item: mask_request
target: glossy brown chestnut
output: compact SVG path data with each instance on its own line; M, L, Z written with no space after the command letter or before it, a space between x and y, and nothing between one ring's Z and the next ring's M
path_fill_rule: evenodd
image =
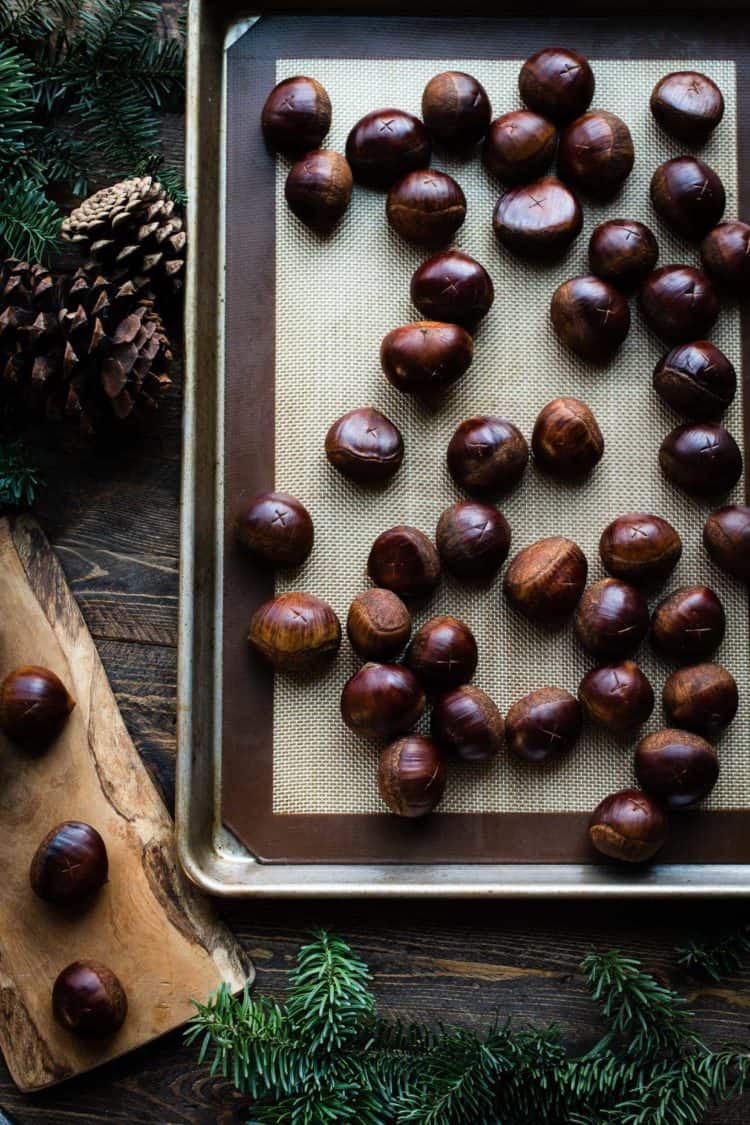
M352 676L344 686L341 698L341 714L346 726L363 737L374 739L390 738L410 731L423 714L426 702L423 689L409 668L396 664L367 663Z
M668 343L676 344L702 337L708 334L718 318L720 307L719 297L711 281L702 270L688 266L672 265L658 268L648 276L639 295L639 306L649 326Z
M601 560L606 570L616 577L636 585L660 582L667 578L678 562L682 553L682 541L674 527L661 517L646 513L629 513L618 517L607 526L601 536L599 546Z
M668 74L658 81L651 94L650 105L654 117L663 129L678 139L691 143L703 143L721 121L724 111L724 101L719 87L706 75L693 71L680 71Z
M489 172L505 183L516 184L536 180L546 172L554 158L557 142L557 131L550 121L527 109L509 111L491 123L484 143L482 153L483 162Z
M551 303L551 318L555 331L562 342L578 355L589 361L600 363L608 361L622 344L630 329L630 310L626 300L617 288L600 278L589 274L570 279L559 286L554 292Z
M598 658L618 659L634 651L646 635L649 627L649 614L646 600L636 588L615 578L605 578L595 583L585 591L576 609L575 632L580 643L588 652Z
M601 459L604 449L604 440L598 425L590 409L578 399L571 397L562 397L553 400L545 406L537 417L532 436L532 449L536 463L546 472L565 478L579 478L588 474Z
M512 252L522 257L537 260L552 260L564 253L582 229L582 211L574 194L558 179L550 176L508 190L498 200L493 213L493 228L498 241Z
M506 717L505 728L508 748L517 756L527 761L539 764L558 758L572 749L582 730L582 713L578 700L568 692L555 688L542 688L528 694L512 705Z
M45 748L57 737L75 706L75 702L60 679L49 668L33 665L25 665L14 670L0 683L0 729L14 743L32 750Z
M658 604L652 616L651 626L654 645L661 652L680 661L689 661L708 657L716 650L723 640L726 624L724 609L715 592L706 586L697 585L678 589Z
M261 118L261 125L265 141L270 148L290 156L295 156L318 149L331 124L331 102L325 88L313 78L297 76L282 81L275 86L264 103Z
M457 324L426 320L412 323L392 330L383 339L380 350L381 366L389 382L403 393L421 396L435 395L461 378L469 368L473 355L473 339L467 331Z
M248 639L254 650L276 669L293 672L314 670L335 656L340 645L341 631L339 620L332 608L324 600L306 593L292 592L277 596L262 604L253 615L250 621Z
M439 748L468 761L484 761L496 756L504 741L504 720L495 703L480 689L468 684L458 687L444 695L438 700L433 710L431 720L431 735Z
M81 960L71 964L61 971L54 983L52 998L53 1016L63 1028L83 1038L102 1039L115 1033L124 1023L128 1010L127 996L119 979L109 968L94 960Z
M432 618L421 627L413 637L405 655L405 662L430 694L437 695L470 681L476 669L478 657L476 641L469 627L462 621L452 616L443 615Z
M58 825L44 837L33 857L30 869L30 882L33 890L40 898L53 903L61 904L80 901L105 884L108 876L108 859L105 845L99 833L85 822L69 821Z
M316 150L307 154L291 167L285 183L285 198L292 212L311 229L323 233L331 231L346 211L352 194L353 179L350 167L344 157L336 152L328 150Z
M525 61L519 74L519 92L524 103L537 112L557 123L564 123L577 117L587 109L593 97L595 85L594 75L588 61L576 51L559 47L550 47L538 51Z
M423 532L410 526L400 525L380 533L374 542L368 558L367 573L376 585L391 590L403 597L424 597L431 593L439 582L441 570L439 557L433 544Z
M466 215L466 200L460 185L450 176L441 172L428 169L408 173L392 186L387 197L386 212L391 227L407 241L424 246L438 246L450 241L455 233L463 223Z
M729 724L735 717L738 707L738 691L736 681L729 671L720 665L712 663L703 663L679 669L672 673L665 683L662 697L665 714L669 723L676 727L706 736L713 736Z
M728 505L719 508L710 514L704 526L703 537L704 546L715 563L731 575L746 581L750 580L750 507L743 505Z
M349 133L346 144L346 156L356 181L365 186L380 190L386 190L408 172L428 168L431 156L431 145L428 133L423 123L416 117L404 111L392 108L387 108L369 113L356 123Z
M635 755L635 773L639 784L646 791L664 803L668 809L674 811L692 807L705 797L713 788L718 777L719 765L716 753L712 746L697 734L677 729L664 729L645 736L638 744Z
M391 478L398 470L403 460L404 450L403 438L398 428L384 415L372 407L363 407L347 413L332 424L325 438L325 453L330 464L346 476L360 483L380 482Z
M396 594L387 589L371 588L357 595L351 603L347 621L347 633L351 644L359 656L366 660L386 662L396 657L406 644L411 634L412 622L408 609Z
M522 434L512 423L494 416L478 415L467 419L460 423L450 441L447 453L448 469L455 483L470 493L480 496L490 496L509 489L519 481L527 465L529 454L528 445Z
M411 299L423 316L439 321L458 324L471 331L491 307L494 299L494 288L489 275L481 264L462 251L450 250L435 255L422 264L415 272L411 280L410 291Z
M452 505L441 514L437 527L436 538L438 552L445 567L454 575L461 578L484 578L492 576L507 558L511 541L511 529L505 517L493 506L477 501L462 501Z
M592 233L589 244L589 264L592 273L627 293L639 287L651 271L655 268L659 253L658 244L654 235L645 224L629 219L611 219L599 224Z
M677 412L689 418L708 419L720 416L732 402L736 393L737 379L735 369L723 352L709 341L697 340L674 348L659 360L653 373L653 385L660 397Z
M693 493L711 495L725 492L732 488L741 477L743 464L742 455L732 435L722 426L709 422L694 422L677 427L663 441L659 451L659 463L666 476L675 484Z
M571 123L561 134L558 156L558 171L562 179L591 195L607 198L615 194L630 174L634 163L634 149L631 134L626 124L618 116L606 111L599 110L586 113Z
M525 548L514 556L505 574L503 590L514 608L532 620L553 624L572 613L583 592L587 575L587 561L580 547L570 540L562 537L549 537L541 540Z
M446 771L442 753L429 738L419 735L412 735L391 744L382 751L379 764L378 781L381 798L391 811L401 816L416 818L430 813L443 797L446 781Z
M650 191L652 204L659 215L675 232L688 239L695 240L703 238L721 219L725 206L725 191L719 176L703 162L692 156L680 156L667 161L658 166L652 177Z
M314 543L314 529L312 520L307 510L297 498L285 492L271 491L256 496L245 510L238 515L235 525L236 538L239 545L257 560L268 566L293 567L301 565L309 556Z
M606 797L595 809L589 821L588 833L592 844L600 852L610 858L631 863L639 863L649 861L666 842L668 831L667 817L658 803L647 794L632 788L619 791Z
M651 715L654 705L654 693L648 678L633 661L626 660L620 663L600 666L589 671L579 685L578 696L586 714L590 720L612 732L622 732L644 723Z
M701 245L701 259L705 271L714 282L729 289L736 290L746 290L750 284L750 224L739 221L727 221L719 224L707 234Z
M491 105L485 89L474 77L463 72L447 71L433 77L425 87L422 97L422 115L424 122L433 138L444 147L461 151L472 148L485 135L491 119Z

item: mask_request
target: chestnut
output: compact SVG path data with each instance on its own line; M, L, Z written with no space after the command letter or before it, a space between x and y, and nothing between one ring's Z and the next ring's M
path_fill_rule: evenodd
M439 554L443 563L452 574L460 578L486 578L492 576L500 567L508 555L511 539L511 528L504 516L493 506L477 501L461 501L451 506L442 513L437 526L436 541Z
M418 529L408 526L400 525L380 533L374 542L368 558L367 573L376 585L390 590L403 597L424 597L431 593L439 582L441 570L439 557L435 548L426 535Z
M745 291L750 284L750 224L734 220L720 223L706 235L701 245L701 259L705 271L714 282L729 289Z
M45 667L33 665L24 665L11 672L0 684L0 729L14 743L32 750L45 748L58 736L75 705L75 701L57 675Z
M420 735L410 735L391 744L382 751L379 764L378 781L380 796L391 811L401 816L416 818L430 813L442 799L446 782L446 772L443 756L432 740Z
M659 360L653 374L653 386L662 399L677 412L689 418L708 419L718 416L729 406L735 397L737 383L736 370L721 350L707 340L698 340L689 343L678 345Z
M50 830L41 842L32 859L30 870L30 881L33 891L42 899L57 904L76 902L87 897L106 883L108 876L108 860L106 848L101 836L94 828L85 822L67 821Z
M639 743L636 749L634 765L636 777L643 789L664 803L669 810L679 810L692 807L705 797L713 788L718 777L719 765L715 750L706 740L694 733L675 729L663 729L645 736Z
M553 161L557 143L557 133L554 125L543 117L527 109L509 111L491 123L484 143L482 153L483 162L489 172L505 183L516 184L535 180L545 173Z
M439 698L433 710L431 720L431 735L438 747L467 761L484 761L496 756L504 741L504 720L497 706L484 692L472 685L460 685Z
M706 75L693 71L678 71L666 75L657 82L651 94L650 107L654 117L664 130L673 136L688 143L698 144L704 142L720 122L724 112L724 101L719 87Z
M723 214L726 201L724 187L718 175L707 165L695 157L686 155L670 159L658 166L652 177L650 189L651 201L657 213L676 233L690 240L701 239L718 223Z
M512 560L505 574L503 589L512 606L531 620L554 625L573 611L581 596L585 586L588 568L585 555L577 544L563 537L556 536L543 539L521 550Z
M406 240L417 245L436 246L450 241L455 233L463 223L466 215L466 200L460 185L450 176L441 172L428 169L408 173L392 186L387 197L386 214L391 227Z
M743 462L742 455L732 435L722 426L709 422L694 422L677 427L663 439L659 452L659 463L665 475L675 484L692 493L712 495L727 491L735 485L742 474Z
M601 459L604 449L604 440L598 425L590 409L578 399L571 397L562 397L553 400L545 406L537 417L532 436L532 449L536 463L546 472L565 478L579 478L588 474Z
M94 960L81 960L72 963L62 970L55 980L52 995L52 1006L55 1019L64 1029L84 1038L100 1039L112 1035L122 1026L127 1014L127 997L119 978L109 968Z
M634 149L631 134L626 124L615 114L602 110L588 112L573 121L561 134L558 156L558 172L562 179L593 196L610 197L616 193L630 174L634 163Z
M370 112L353 126L346 141L346 156L356 181L364 186L385 191L397 180L411 171L428 168L431 156L431 145L428 133L423 123L414 115L398 109L388 108Z
M551 260L563 254L582 230L582 212L577 199L570 189L555 177L549 176L510 189L499 198L493 213L493 228L498 241L512 252L522 257L537 260Z
M552 47L539 50L524 62L519 75L519 90L522 101L533 110L557 123L564 123L577 117L587 109L593 97L595 85L594 75L588 61L577 51L560 47Z
M294 672L312 670L335 656L340 646L341 632L339 620L332 608L324 600L306 593L293 592L280 595L265 602L254 613L250 621L248 639L254 650L276 669Z
M551 303L551 317L554 329L561 341L583 359L597 363L607 362L612 357L627 336L630 326L630 311L626 298L610 283L592 275L582 275L563 282L554 292Z
M470 629L464 622L453 616L441 615L428 620L412 638L405 656L405 662L430 694L439 694L470 681L476 669L478 656L476 641Z
M330 99L324 87L315 79L303 76L297 76L280 81L267 97L262 110L261 125L266 144L272 149L290 156L297 156L317 149L330 128L332 111Z
M285 198L290 209L302 222L313 230L322 233L330 232L346 211L352 194L353 180L351 170L345 158L337 152L326 150L315 150L307 154L291 167L285 183Z
M238 544L258 561L268 566L293 567L301 565L310 555L314 540L314 529L312 520L307 510L297 498L285 492L273 491L260 494L253 499L247 509L240 513L235 523L235 531Z
M436 394L462 377L470 366L473 356L473 339L465 329L456 324L425 320L412 323L392 330L383 339L380 350L381 366L389 382L403 393L424 396Z
M528 463L529 452L527 442L516 426L505 420L494 416L480 415L467 418L458 426L449 443L447 454L448 469L455 483L470 493L480 496L490 496L509 489L519 481Z
M619 791L604 798L595 809L589 821L588 834L591 842L598 851L610 858L631 863L639 863L649 861L666 842L668 831L667 818L660 805L647 794L633 788Z
M422 117L427 128L434 139L445 148L465 151L472 148L484 135L491 119L491 105L485 89L477 79L463 72L447 71L434 76L427 84L422 95Z
M629 219L611 219L599 224L592 233L589 243L589 263L591 272L625 292L629 292L639 287L651 271L655 268L659 253L658 243L653 233L645 224Z
M583 677L578 690L578 696L586 714L590 720L606 729L617 733L626 731L647 721L654 708L654 694L651 684L643 672L633 661L626 660L619 663L600 666L591 670Z
M703 537L704 546L715 563L728 573L745 581L750 580L750 507L743 505L727 505L717 509L709 515L704 526Z
M597 658L618 659L632 652L641 642L648 632L649 624L649 614L646 600L636 588L612 577L598 581L585 591L576 609L575 622L576 637L584 648Z
M703 663L678 669L671 674L664 685L662 698L665 713L669 723L678 728L706 736L713 736L729 724L735 717L738 707L738 691L736 681L729 671L720 665L712 663Z
M404 445L402 436L396 425L380 412L372 407L364 407L347 412L330 426L325 440L325 453L330 464L344 475L360 483L366 484L388 480L399 470L404 454Z
M724 637L726 622L723 606L715 592L706 586L697 585L679 589L661 601L654 610L651 622L652 636L655 647L666 655L685 662L708 657L718 648Z
M582 730L582 716L580 704L576 698L566 691L548 687L531 692L512 705L506 717L505 728L508 748L517 756L527 761L537 764L556 759L572 749Z
M458 324L471 331L491 307L494 299L494 288L489 275L482 265L470 256L458 250L449 250L436 254L421 265L415 272L411 280L410 291L411 299L423 316L439 321Z
M358 670L344 685L341 698L341 715L346 726L363 737L374 739L389 738L408 732L416 725L424 711L426 702L423 689L411 670L401 665L369 662Z
M361 658L371 661L385 662L395 658L409 640L412 624L408 609L396 594L387 589L371 588L357 595L351 603L347 620L347 634L354 649Z
M682 555L682 541L674 527L661 517L652 514L636 512L619 516L606 527L601 536L599 546L600 556L605 569L614 576L632 584L647 584L664 581L673 570Z
M640 310L651 328L668 343L675 344L699 338L708 334L716 321L720 310L719 297L711 281L703 271L694 267L679 265L659 267L648 276L639 295Z

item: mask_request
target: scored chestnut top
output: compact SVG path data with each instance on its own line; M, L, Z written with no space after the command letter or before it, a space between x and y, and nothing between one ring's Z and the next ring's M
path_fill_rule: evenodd
M600 556L605 569L614 576L633 584L663 581L672 571L682 555L682 542L679 534L671 524L661 517L647 513L635 512L619 516L604 529L599 542Z
M557 178L550 176L511 189L499 198L493 214L493 227L498 241L514 253L532 259L551 259L562 254L579 234L582 227L582 213L579 203L572 191Z
M750 283L750 224L737 220L720 223L708 233L701 245L701 257L704 268L708 275L718 284L732 290L746 290Z
M654 268L658 259L659 250L655 236L645 224L629 219L612 219L601 223L594 229L589 242L589 261L591 272L626 292L636 289Z
M554 292L551 302L551 318L556 334L574 352L590 362L603 363L611 358L627 336L630 326L630 311L626 298L610 283L592 275L584 275L564 281Z
M661 601L654 610L651 623L653 641L656 648L674 658L686 661L708 657L716 650L723 640L726 626L725 613L721 602L713 590L703 584L679 589Z
M674 484L699 495L717 495L727 491L735 485L741 476L743 464L742 455L734 438L723 426L710 422L694 422L676 428L664 438L659 451L659 463L664 473Z
M410 293L412 301L425 318L457 324L471 331L491 307L494 299L494 288L490 276L481 264L467 254L454 249L436 254L423 263L415 272L411 280Z
M302 564L311 552L314 540L314 529L312 520L306 508L296 497L281 491L271 491L256 496L245 510L238 515L235 524L235 536L240 547L267 566L295 567Z
M463 72L447 71L435 76L427 83L422 96L422 114L425 125L435 140L446 148L464 150L472 148L485 134L491 118L491 105L485 89L474 77Z
M717 509L710 514L704 526L703 539L706 550L716 564L733 576L743 580L750 580L750 507L743 505L727 505Z
M325 453L330 464L346 476L360 483L380 482L393 476L400 467L404 452L403 438L397 427L383 414L371 407L363 407L347 413L332 424L325 438Z
M412 114L398 109L388 108L370 112L352 127L346 142L346 155L356 181L365 186L385 191L400 177L411 171L428 168L431 156L431 145L428 132L423 123Z
M530 619L545 624L554 625L573 611L581 596L585 585L588 567L585 555L577 544L561 536L553 536L536 542L517 553L506 570L503 589L512 606Z
M267 97L262 110L261 123L264 138L269 147L290 156L297 156L317 149L329 130L331 122L331 102L326 90L316 79L304 76L296 76L284 80L277 84Z
M572 49L560 47L549 47L537 51L524 62L519 75L519 90L522 100L532 109L555 122L563 123L577 117L587 109L593 97L595 86L595 79L590 65L584 56Z
M650 327L667 343L677 344L708 335L719 314L720 308L719 297L711 281L704 271L687 265L668 265L656 269L647 277L639 296L640 309Z
M386 214L391 227L405 239L417 245L436 246L449 242L464 221L466 213L466 199L460 186L450 175L431 169L408 172L392 186L387 197Z
M486 136L482 151L483 162L488 171L502 181L512 184L527 182L543 175L552 164L557 144L557 133L553 123L528 109L518 109L504 114L492 123Z
M381 366L389 382L402 393L429 396L438 393L463 376L470 366L473 356L473 341L471 335L457 324L426 320L416 322L394 329L385 336L381 344L380 354Z
M722 351L706 339L676 346L659 360L653 373L653 385L660 397L677 412L689 418L706 419L717 417L732 403L736 392L737 378L734 367Z
M655 210L674 231L688 239L700 239L721 220L725 206L725 192L722 182L714 170L693 156L681 156L667 161L657 167L651 181L651 199Z
M307 154L290 168L285 184L285 198L292 212L310 228L323 234L330 232L345 212L350 202L353 184L351 170L345 158L335 151L317 150Z
M478 415L466 419L460 423L450 441L447 452L448 469L455 483L469 492L478 496L490 496L510 488L519 481L528 463L529 449L525 438L515 425L501 418L489 415Z
M591 410L579 400L569 395L555 399L544 407L537 418L532 436L532 449L536 463L545 471L564 478L579 478L588 474L600 460L604 451L604 441L601 431Z
M724 99L718 86L707 75L694 71L677 71L661 78L652 91L650 105L654 117L666 131L681 140L691 143L700 143L706 140L722 119L724 111Z
M439 581L441 572L440 560L435 548L424 532L409 526L401 525L382 532L372 545L367 564L367 572L376 585L389 589L403 597L422 597L430 594Z
M613 195L629 175L634 163L634 149L631 134L626 124L617 116L606 111L600 110L586 113L570 124L561 134L558 158L558 170L561 178L591 195L605 197Z

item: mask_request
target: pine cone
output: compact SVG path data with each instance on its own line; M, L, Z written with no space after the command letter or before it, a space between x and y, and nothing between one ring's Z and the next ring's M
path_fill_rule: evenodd
M56 286L51 274L42 266L8 259L0 264L0 386L4 389L3 404L6 410L16 410L20 407L26 412L37 414L44 405L61 365L64 346L58 323L58 304Z

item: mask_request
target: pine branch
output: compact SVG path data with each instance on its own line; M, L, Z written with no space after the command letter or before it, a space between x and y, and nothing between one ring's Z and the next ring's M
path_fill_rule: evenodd
M19 441L12 442L0 442L0 508L23 508L32 506L43 483L38 470L31 462L27 451Z
M295 967L290 976L291 988L286 1007L288 1015L311 1051L331 1051L340 1048L355 1037L363 1019L370 1019L374 1014L374 1000L369 990L370 974L366 966L343 941L321 931L316 933L313 941L302 948Z
M14 182L6 178L0 180L0 241L4 255L28 261L45 261L57 248L61 219L57 205L46 197L41 186L33 180L24 178Z
M81 6L81 0L0 0L0 35L8 42L24 45L42 40L52 33L60 21L66 22L74 18Z
M675 952L678 964L692 973L701 973L718 982L723 977L736 972L750 956L750 925L746 924L727 934L689 942L676 947Z
M33 128L32 118L34 107L34 99L30 68L26 59L12 47L0 45L0 165L16 161L26 148L26 138Z

